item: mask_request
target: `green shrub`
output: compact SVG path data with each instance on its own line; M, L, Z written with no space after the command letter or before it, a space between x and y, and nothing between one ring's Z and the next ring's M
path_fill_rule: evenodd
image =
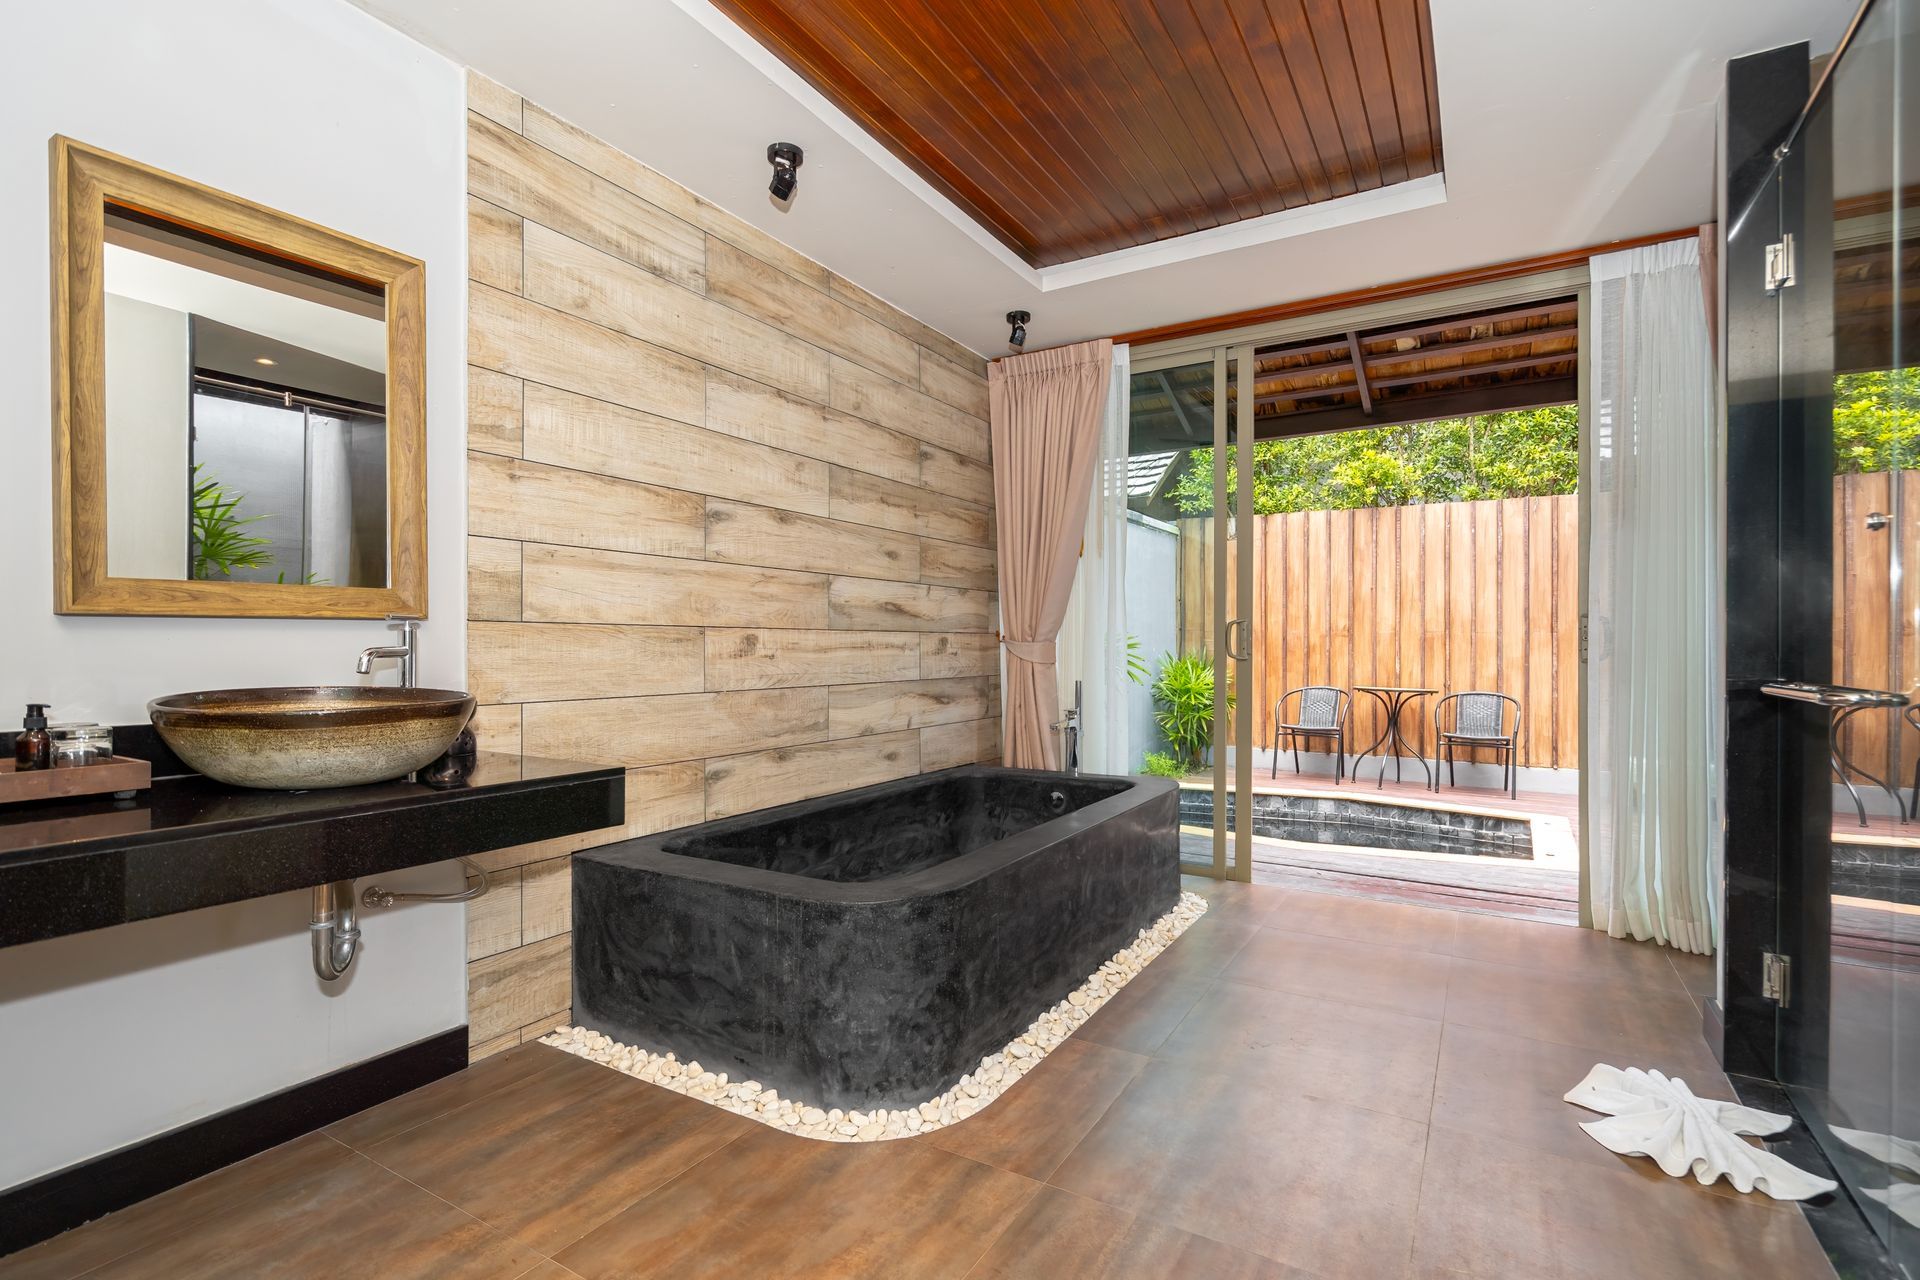
M1152 687L1151 693L1158 709L1155 714L1156 721L1178 759L1189 771L1198 767L1205 752L1213 743L1214 691L1215 679L1214 666L1208 657L1198 654L1178 656L1169 653L1163 658L1160 672ZM1233 707L1234 696L1230 692L1225 705Z
M1140 772L1151 776L1179 779L1186 776L1187 771L1173 755L1163 752L1147 752L1144 757Z

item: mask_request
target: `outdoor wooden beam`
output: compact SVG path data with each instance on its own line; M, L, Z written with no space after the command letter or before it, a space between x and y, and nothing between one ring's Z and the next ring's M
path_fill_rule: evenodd
M1207 425L1205 432L1196 432L1185 408L1171 386L1165 372L1161 371L1156 373L1156 380L1168 398L1173 412L1183 431L1196 440L1210 439L1212 431L1211 424Z
M1565 351L1427 371L1422 373L1370 379L1371 385L1376 389L1410 385L1442 379L1509 371L1578 359L1578 351Z
M1288 401L1319 399L1359 391L1363 413L1371 413L1374 408L1375 393L1383 389L1488 373L1503 372L1578 359L1579 351L1575 348L1495 361L1457 365L1390 376L1381 376L1369 373L1351 383L1343 382L1330 385L1278 390L1256 395L1256 409ZM1494 345L1524 345L1499 342L1489 339L1486 343ZM1379 363L1392 363L1382 358Z
M1350 356L1344 355L1337 361L1272 370L1256 375L1254 383L1256 395L1260 394L1261 388L1282 380L1306 377L1335 376L1346 380L1338 384L1350 389L1359 367ZM1284 397L1287 393L1282 391L1268 393Z
M1370 372L1382 365L1405 363L1442 356L1515 346L1522 346L1533 342L1571 338L1577 340L1579 327L1576 322L1487 337L1440 344L1396 352L1370 354L1365 358Z
M1345 396L1353 393L1357 387L1352 383L1342 383L1329 386L1307 387L1272 392L1265 395L1256 395L1255 404L1256 410L1286 401L1323 398L1331 396Z
M1533 380L1438 394L1381 400L1371 416L1354 406L1255 417L1255 440L1281 439L1353 429L1406 424L1575 402L1578 398L1578 377L1568 376L1562 378Z
M1373 413L1373 399L1364 357L1357 332L1350 330L1346 336L1355 374L1355 384L1358 391L1363 412L1369 415Z
M1395 340L1404 337L1415 337L1452 328L1468 327L1472 325L1530 319L1574 310L1577 305L1576 300L1570 297L1533 305L1484 313L1443 317L1407 327L1377 332L1363 332L1362 339L1367 342Z
M1340 337L1322 337L1307 341L1294 342L1258 349L1255 354L1257 358L1281 357L1308 354L1319 352L1343 352L1347 349L1344 339Z

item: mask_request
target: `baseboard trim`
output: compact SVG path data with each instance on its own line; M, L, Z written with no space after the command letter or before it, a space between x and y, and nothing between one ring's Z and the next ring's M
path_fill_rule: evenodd
M0 1192L0 1255L11 1253L261 1152L465 1068L468 1058L467 1027L461 1026Z
M1708 996L1702 1002L1702 1034L1716 1062L1725 1070L1726 1064L1725 1027L1724 1018L1717 996Z

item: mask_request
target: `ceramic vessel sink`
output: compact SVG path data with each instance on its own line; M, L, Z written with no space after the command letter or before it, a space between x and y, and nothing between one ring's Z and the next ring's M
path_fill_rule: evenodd
M315 789L361 785L391 780L420 769L444 753L472 716L476 701L470 694L446 690L351 686L323 686L200 691L153 699L147 708L160 737L185 763L207 777L233 785L265 789Z

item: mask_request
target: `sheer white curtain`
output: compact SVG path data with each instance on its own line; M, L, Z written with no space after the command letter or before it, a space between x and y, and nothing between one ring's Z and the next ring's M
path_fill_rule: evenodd
M1593 257L1591 264L1593 332L1583 340L1593 370L1589 515L1589 871L1593 924L1613 936L1652 939L1688 952L1711 953L1717 942L1712 869L1718 773L1719 676L1714 611L1718 565L1718 480L1714 384L1696 241L1685 239Z
M1074 679L1082 681L1084 714L1081 753L1081 768L1092 773L1128 773L1138 765L1128 734L1125 601L1127 518L1127 470L1129 415L1129 348L1116 345L1082 550L1067 617L1058 639L1057 667L1063 701L1070 704Z

